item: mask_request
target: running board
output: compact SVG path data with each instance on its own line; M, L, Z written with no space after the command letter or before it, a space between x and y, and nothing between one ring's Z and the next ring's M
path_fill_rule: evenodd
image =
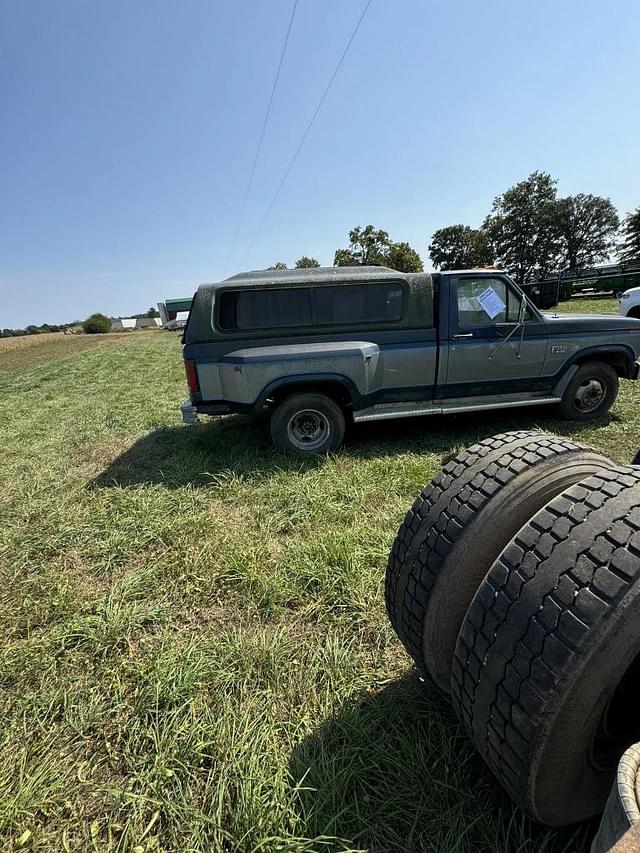
M418 401L411 403L399 403L379 404L353 413L353 419L355 423L390 419L394 418L459 413L508 408L530 405L556 404L561 401L561 397L523 395L509 395L508 399L503 396L491 396L477 397L447 401L443 400L436 403L432 402Z

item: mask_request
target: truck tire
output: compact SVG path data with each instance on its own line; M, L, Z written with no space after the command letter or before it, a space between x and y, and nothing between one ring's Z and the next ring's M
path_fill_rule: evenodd
M556 497L524 526L500 555L478 589L459 634L452 673L452 695L456 711L488 765L511 796L535 820L557 827L586 819L603 809L620 754L640 737L640 717L637 704L640 679L640 471L626 466L592 476Z
M580 366L564 392L560 405L560 413L564 419L586 421L601 417L610 409L617 397L619 382L616 372L610 365L601 362L593 361Z
M587 447L564 438L535 431L514 431L488 438L457 455L421 492L399 528L388 562L385 589L387 610L394 629L421 671L430 677L444 693L449 693L451 668L458 632L468 607L487 571L516 532L547 502L570 486L600 470L612 467L611 460Z
M283 400L275 409L271 418L271 436L275 448L281 452L302 455L324 454L336 450L343 442L345 431L345 419L342 410L334 400L322 393L294 393Z

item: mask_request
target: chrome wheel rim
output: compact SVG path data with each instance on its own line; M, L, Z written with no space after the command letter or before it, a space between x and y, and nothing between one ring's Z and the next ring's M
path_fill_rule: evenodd
M330 436L331 428L328 418L321 411L310 409L305 409L294 414L290 419L287 426L288 441L297 449L308 452L316 450L323 446Z
M585 380L577 387L574 397L575 404L578 409L583 412L590 412L596 409L601 404L605 397L606 391L604 383L600 379L590 378Z

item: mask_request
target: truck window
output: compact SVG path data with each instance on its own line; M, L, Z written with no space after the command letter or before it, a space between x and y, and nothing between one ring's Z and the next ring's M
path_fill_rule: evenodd
M398 281L352 285L330 285L302 288L293 288L227 291L220 295L218 321L221 329L227 331L254 330L273 328L302 327L369 323L392 322L401 320L403 305L403 287Z
M402 318L402 304L403 288L398 282L384 282L359 285L332 285L315 288L314 317L316 325L335 325L359 323L394 322Z
M517 323L520 304L519 295L512 290L503 279L486 277L476 278L459 278L457 291L458 321L460 327L494 325L498 323Z
M311 292L310 288L245 290L232 292L226 292L221 295L220 302L219 322L222 330L242 330L297 326L308 326L312 325Z

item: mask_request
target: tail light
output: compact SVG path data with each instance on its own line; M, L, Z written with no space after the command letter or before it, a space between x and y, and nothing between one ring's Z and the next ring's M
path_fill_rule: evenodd
M185 360L185 366L188 384L189 393L194 394L199 392L199 385L195 362L192 360Z

